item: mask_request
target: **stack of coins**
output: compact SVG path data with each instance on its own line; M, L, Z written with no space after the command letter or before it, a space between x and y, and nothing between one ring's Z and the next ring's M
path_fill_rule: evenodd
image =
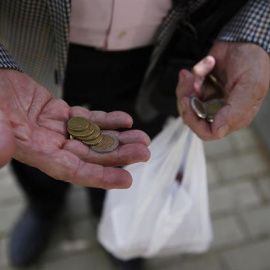
M107 132L102 132L97 124L89 121L83 117L73 117L68 120L67 125L67 130L70 136L70 139L76 139L89 146L93 150L97 152L104 153L110 152L114 150L118 146L119 142L118 138L114 134Z
M214 119L215 116L218 112L224 105L224 101L223 101L219 99L213 99L206 102L203 102L196 97L192 97L190 101L191 106L193 110L199 118L206 119L209 123L213 123Z

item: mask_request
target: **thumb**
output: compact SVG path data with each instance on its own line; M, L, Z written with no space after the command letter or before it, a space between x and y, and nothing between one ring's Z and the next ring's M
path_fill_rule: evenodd
M259 92L261 91L247 79L243 81L239 80L238 84L234 86L225 102L225 106L218 112L213 123L212 128L213 133L218 134L218 137L221 138L237 130L248 126L258 111L260 107L262 101L262 97Z
M12 129L8 120L2 111L0 111L0 168L1 168L8 163L11 159L15 150L15 140Z

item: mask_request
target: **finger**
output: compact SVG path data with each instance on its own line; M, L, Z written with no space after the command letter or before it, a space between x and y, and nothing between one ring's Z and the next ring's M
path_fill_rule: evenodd
M69 118L70 111L70 107L68 105L64 100L60 99L51 99L42 110L40 115L41 119L45 118L48 119L60 121L67 121Z
M228 99L225 106L219 111L214 120L212 131L216 134L221 138L241 128L247 127L251 122L254 117L258 111L261 105L264 95L265 90L260 90L260 86L259 88L258 85L253 86L251 82L240 81L232 90Z
M62 121L54 120L43 118L42 119L40 118L37 123L38 123L39 127L42 127L48 129L52 131L54 131L65 136L67 135L67 132L66 121Z
M90 179L89 180L88 174L90 174L92 170L87 163L84 163L79 169L77 174L76 174L72 180L73 181L71 182L79 185L99 188L106 189L106 190L111 189L125 189L129 188L132 184L132 177L129 172L121 168L113 168L109 167L105 168L103 166L100 170L98 169L96 170L97 174L93 175L94 176Z
M132 126L133 122L132 117L126 113L124 112L116 111L107 113L102 111L90 111L82 107L77 107L77 106L71 108L71 117L76 116L82 116L88 119L99 125L102 129L112 129L125 128L129 128Z
M65 150L56 150L53 152L51 152L49 156L43 156L42 159L43 162L39 164L38 168L46 173L56 179L61 180L75 184L84 186L89 187L93 187L106 189L119 188L129 188L132 182L132 178L130 174L123 169L110 167L106 168L100 165L93 164L84 162L77 157L73 154Z
M122 132L115 131L109 130L108 132L115 134L119 139L120 143L123 144L137 143L142 144L146 146L149 146L151 141L148 135L144 132L140 130L129 130ZM106 130L103 131L106 132Z
M182 116L185 123L189 126L191 130L197 134L201 139L206 141L215 139L212 133L211 126L203 119L198 118L198 117L194 112L191 107L189 98L185 97L182 99L182 103L184 108L184 112Z
M176 89L176 93L178 104L178 108L180 115L183 115L183 109L182 98L185 97L189 97L196 94L194 92L194 86L193 88L194 82L194 75L190 72L186 70L181 70L179 74L179 81Z
M207 56L204 58L193 67L192 72L195 76L195 82L194 86L197 92L198 91L199 91L204 81L206 76L212 71L215 65L215 60L213 56Z
M140 143L134 143L128 138L123 140L130 141L131 143L120 145L113 151L108 153L98 153L92 150L87 146L80 142L76 140L68 140L66 144L62 148L72 153L85 162L97 164L105 166L123 166L139 162L143 162L147 161L150 157L150 152L148 148L144 145ZM121 137L120 140L121 142Z
M9 122L3 112L0 111L0 133L1 137L0 144L0 168L1 168L8 163L11 159L15 150L15 140L13 132Z
M40 127L43 127L61 134L65 136L66 136L66 123L69 118L70 112L70 108L66 102L60 99L51 99L46 105L43 109L38 118L37 123Z

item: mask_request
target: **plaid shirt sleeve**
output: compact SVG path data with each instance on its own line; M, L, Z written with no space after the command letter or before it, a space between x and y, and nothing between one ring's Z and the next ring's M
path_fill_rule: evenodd
M254 43L260 46L270 55L270 0L250 0L242 9L222 30L217 39L224 41L232 41L249 42Z
M15 62L12 58L9 53L4 47L1 43L0 46L0 68L9 68L14 69L20 71L22 71Z

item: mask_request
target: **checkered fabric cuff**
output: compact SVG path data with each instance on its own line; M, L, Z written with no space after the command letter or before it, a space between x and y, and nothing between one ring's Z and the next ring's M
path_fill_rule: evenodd
M260 46L270 55L270 0L250 0L242 9L222 30L217 39L224 41L232 41L249 42L254 43Z
M17 65L8 52L0 43L0 68L9 68L14 69L20 71L22 71Z

